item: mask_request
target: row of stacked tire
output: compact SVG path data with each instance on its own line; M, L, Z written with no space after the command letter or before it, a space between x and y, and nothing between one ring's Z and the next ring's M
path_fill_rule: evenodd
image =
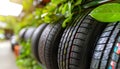
M95 20L88 15L89 14L88 12L83 15L84 16L78 15L76 15L69 26L68 24L66 28L62 28L62 26L61 26L64 20L64 18L59 19L59 20L52 24L42 24L37 28L22 29L20 33L20 37L26 40L29 38L31 39L31 46L32 52L34 56L37 60L40 63L46 66L47 69L120 69L120 28L120 24L119 22L111 23L102 23L98 21Z

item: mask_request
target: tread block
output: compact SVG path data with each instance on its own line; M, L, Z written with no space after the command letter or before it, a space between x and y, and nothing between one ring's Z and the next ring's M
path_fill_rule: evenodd
M102 60L101 62L100 69L106 69L107 60Z
M86 34L88 33L84 31L89 30L86 28L79 28L77 32L81 32L79 33L83 32L81 33Z
M105 44L107 41L109 37L104 37L106 38L100 38L98 42L98 44Z
M102 33L101 37L109 37L111 32L112 31L110 31Z
M86 37L85 34L77 33L75 36L75 38L79 38L83 40L85 40Z
M97 51L102 51L103 50L105 46L104 45L106 44L99 44L101 45L97 45L95 49Z
M93 56L94 56L95 59L100 59L102 54L102 52L95 52Z
M98 69L100 60L94 59L93 59L92 63L90 64L92 64L90 68L91 69Z
M84 41L82 41L79 39L74 39L73 44L78 45L84 45Z
M110 26L108 27L104 30L104 32L113 30L114 26Z
M111 51L111 49L108 49L104 51L104 56L103 54L102 60L107 60L109 58L109 54Z
M106 47L106 49L111 49L113 47L113 43L108 43Z

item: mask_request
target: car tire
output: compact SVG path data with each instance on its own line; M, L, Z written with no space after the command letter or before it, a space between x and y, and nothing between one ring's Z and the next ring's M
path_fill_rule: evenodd
M105 28L106 24L101 23L95 20L88 15L90 13L88 12L84 14L82 15L84 16L78 15L76 18L72 23L72 25L67 27L65 31L64 32L59 45L58 56L58 63L59 69L88 69L90 65L90 61L91 55L92 54L91 50L94 49L94 44L97 38L101 33L104 28Z
M96 48L95 48L91 63L90 69L120 69L120 63L119 65L120 61L119 59L120 57L120 23L118 22L114 23L112 23L107 25L107 26L104 30L96 44Z
M26 41L30 40L36 28L32 27L31 28L27 28L29 29L25 32L25 35L24 40Z
M62 34L64 30L62 27L62 24L64 19L62 17L59 21L55 22L57 24L49 24L44 30L40 38L39 43L39 49L38 47L39 51L39 56L41 60L41 62L45 65L47 69L58 69L57 56L58 52L57 54L58 50L58 47Z
M19 34L19 38L22 39L24 38L25 33L27 30L27 28L22 28L24 29L20 30Z
M31 39L31 48L33 55L37 60L37 61L41 63L41 62L38 55L38 49L39 39L43 31L47 25L48 24L43 24L41 25L35 30Z

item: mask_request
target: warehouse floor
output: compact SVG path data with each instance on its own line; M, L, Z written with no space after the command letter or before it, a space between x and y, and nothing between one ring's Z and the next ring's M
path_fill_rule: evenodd
M8 41L1 41L0 44L0 69L18 69L15 62L15 57L12 51L11 50L10 42Z

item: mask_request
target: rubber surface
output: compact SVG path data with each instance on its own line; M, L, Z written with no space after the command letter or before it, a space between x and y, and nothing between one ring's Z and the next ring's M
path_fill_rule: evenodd
M31 28L27 28L29 29L25 32L25 35L24 40L26 41L30 40L36 28L32 27Z
M67 27L63 34L59 45L58 56L58 61L59 69L89 69L90 63L90 59L92 55L91 56L92 52L90 51L94 48L94 44L97 38L101 33L101 31L105 28L106 24L100 23L93 19L88 15L87 14L89 13L86 13L82 18L81 15L78 15L74 21L73 21L72 25Z
M39 56L42 62L46 67L48 69L58 69L57 57L58 47L62 34L64 29L62 28L61 24L63 23L63 19L59 19L61 20L57 21L57 23L53 25L54 24L49 24L45 29L42 34L39 41Z
M91 65L90 69L120 69L120 64L118 63L120 56L120 45L117 43L120 43L120 23L116 22L117 23L112 23L107 26L100 37L96 45L96 48L95 48L91 63Z
M27 28L22 28L24 29L20 30L19 34L19 38L22 39L24 38L25 33L27 30Z
M39 39L43 31L47 25L48 24L43 24L41 25L35 30L31 39L31 49L34 56L37 60L39 62L41 62L38 55L38 49Z

